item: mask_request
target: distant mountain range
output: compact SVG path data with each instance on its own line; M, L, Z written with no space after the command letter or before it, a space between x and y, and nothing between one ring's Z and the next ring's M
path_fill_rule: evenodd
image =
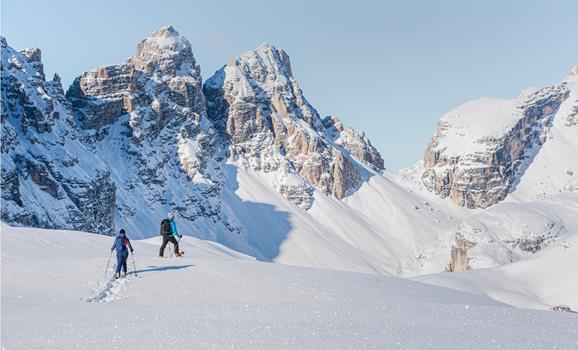
M135 55L122 64L100 67L79 75L65 93L58 76L46 81L39 49L13 50L2 37L2 176L2 221L9 225L78 230L109 235L124 227L132 238L158 236L159 223L168 210L175 210L181 233L215 241L263 260L299 265L408 276L441 271L497 266L516 261L578 233L578 66L559 84L526 91L513 100L483 98L468 102L442 117L422 159L414 166L396 173L385 170L384 159L362 132L347 127L335 116L321 117L299 89L286 52L266 43L231 60L204 83L189 42L170 26L158 29L138 44Z

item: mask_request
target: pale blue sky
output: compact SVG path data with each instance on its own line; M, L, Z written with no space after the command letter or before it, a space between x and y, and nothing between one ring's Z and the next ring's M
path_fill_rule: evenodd
M60 73L66 86L81 72L102 65L118 63L132 55L138 41L158 27L170 24L189 39L205 79L231 58L266 41L286 50L291 58L294 74L308 99L322 115L336 114L348 125L365 132L382 154L387 168L394 169L407 166L420 159L426 142L434 132L437 118L463 102L480 96L512 97L529 87L559 82L571 67L578 63L578 1L457 1L322 1L143 1L57 1L2 0L1 31L13 48L41 47L47 74Z

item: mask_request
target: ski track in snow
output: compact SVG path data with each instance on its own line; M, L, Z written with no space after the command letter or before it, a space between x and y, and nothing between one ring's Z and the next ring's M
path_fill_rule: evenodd
M94 289L92 295L82 299L87 302L112 302L126 297L125 291L127 287L129 275L124 278L115 279L113 274L113 276L107 279L103 280L99 282L99 286Z

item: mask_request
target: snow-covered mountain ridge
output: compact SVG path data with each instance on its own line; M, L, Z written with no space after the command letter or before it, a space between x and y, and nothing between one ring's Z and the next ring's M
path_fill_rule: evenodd
M140 42L133 57L121 64L102 67L80 74L65 95L58 78L46 82L38 49L14 50L2 38L2 221L12 225L72 229L108 234L123 226L133 238L158 236L158 224L169 209L175 210L181 233L212 240L259 259L295 265L403 276L497 266L524 259L564 237L578 233L578 194L575 190L576 145L576 76L570 76L561 84L528 93L513 101L482 100L464 105L443 118L422 163L398 173L385 172L383 158L363 133L344 127L336 116L322 118L300 90L286 53L268 43L231 60L204 83L189 42L172 27L162 27ZM479 120L493 121L489 126Z

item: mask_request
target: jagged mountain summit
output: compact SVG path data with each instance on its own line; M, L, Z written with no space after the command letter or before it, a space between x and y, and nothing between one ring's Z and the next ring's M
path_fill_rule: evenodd
M276 173L277 188L288 200L305 209L309 209L312 204L313 187L341 199L354 190L369 176L366 167L375 172L383 171L383 160L377 151L366 138L351 129L344 129L338 119L332 116L322 120L318 113L304 97L292 73L289 58L285 51L276 48L269 43L265 43L255 50L247 52L232 60L205 83L204 90L207 97L209 118L218 130L229 157L253 169Z
M576 149L577 80L574 74L560 84L526 93L512 101L484 99L469 103L449 113L440 121L439 129L427 148L424 162L398 174L385 171L383 158L363 133L347 127L335 116L321 117L299 87L286 52L267 43L232 59L204 83L190 43L171 26L160 28L138 44L134 55L121 64L100 67L79 75L65 94L58 77L46 82L38 48L15 51L2 38L2 221L12 225L72 229L109 234L121 226L134 238L157 236L159 223L169 209L175 210L181 233L215 241L259 259L297 265L406 276L443 271L496 266L520 260L578 231L578 202L574 174L578 157L570 157Z

